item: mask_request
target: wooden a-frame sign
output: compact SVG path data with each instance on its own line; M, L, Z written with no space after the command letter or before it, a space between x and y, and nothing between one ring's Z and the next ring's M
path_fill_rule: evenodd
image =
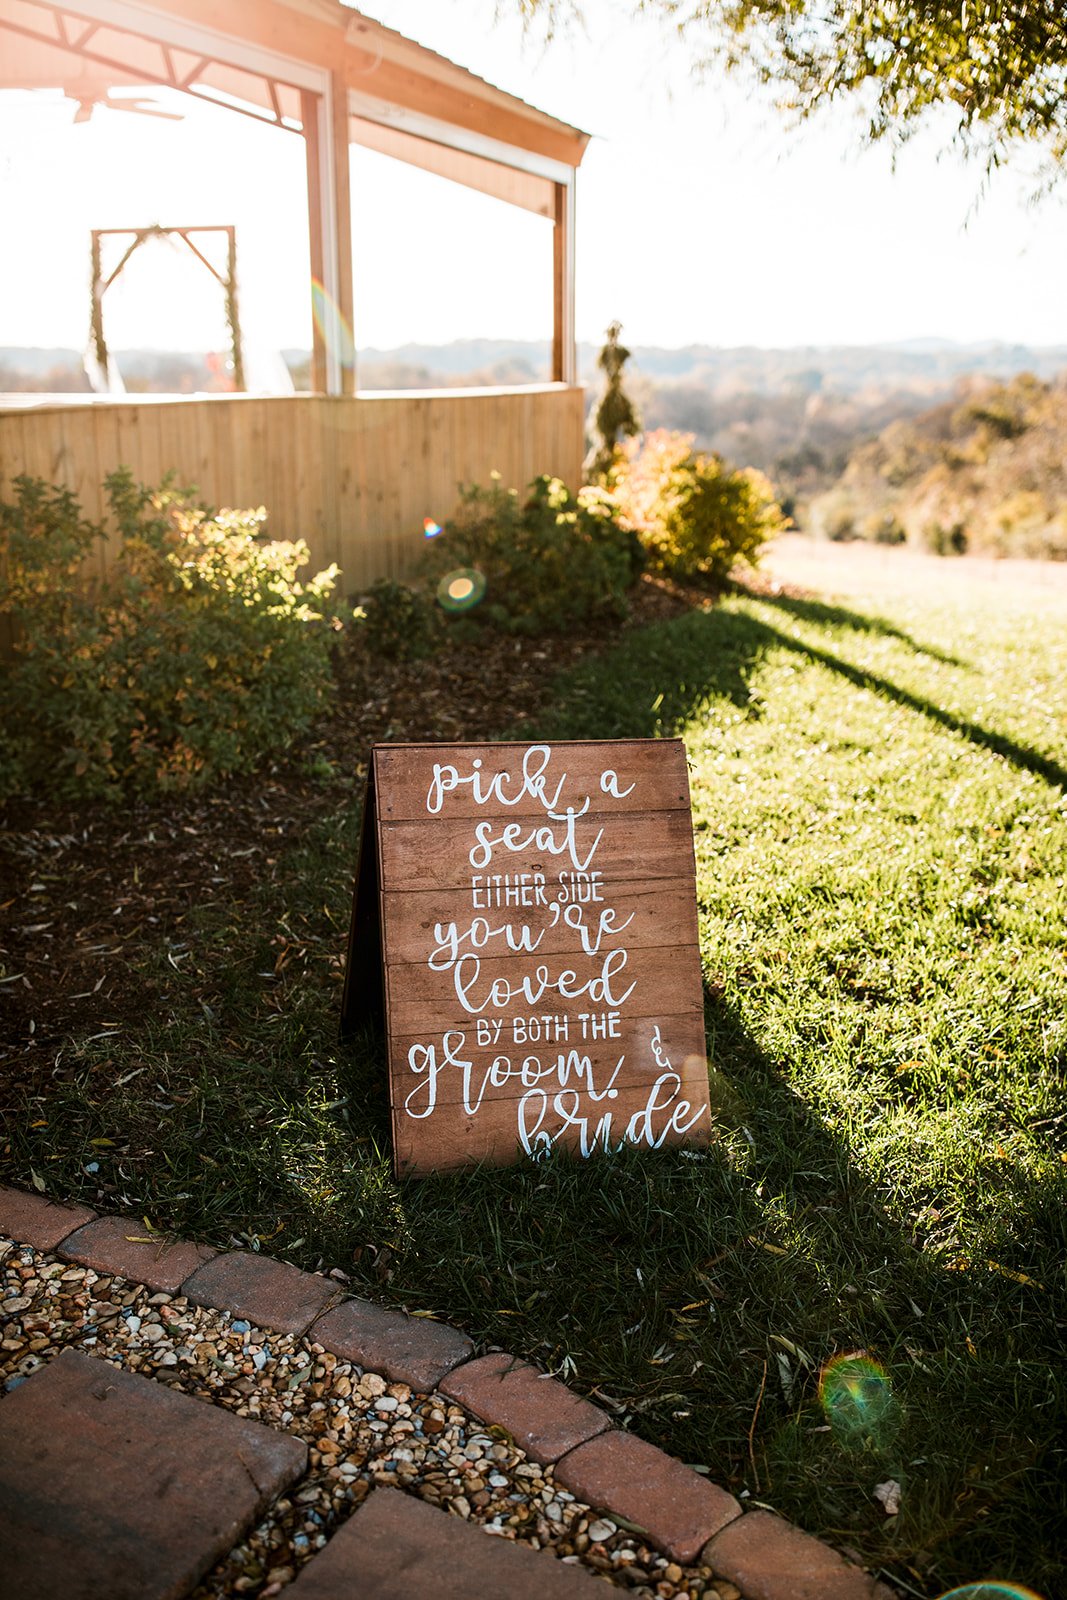
M422 1175L485 1161L502 1164L562 1147L584 1156L622 1146L705 1145L711 1132L696 913L694 856L686 755L679 739L525 744L378 745L372 748L342 1002L342 1033L385 1013L394 1153L397 1175Z

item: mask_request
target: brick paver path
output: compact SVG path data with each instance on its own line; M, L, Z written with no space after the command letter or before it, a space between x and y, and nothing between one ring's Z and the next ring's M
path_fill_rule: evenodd
M494 1535L393 1489L378 1488L304 1570L293 1587L294 1600L398 1600L402 1597L432 1596L434 1600L576 1600L611 1600L608 1588L586 1570L558 1562L540 1552Z
M301 1442L76 1351L67 1350L6 1397L0 1410L0 1526L4 1527L1 1588L12 1600L180 1600L277 1495L304 1472L308 1450Z
M501 1352L478 1357L466 1335L439 1323L382 1309L344 1294L324 1278L248 1252L217 1253L196 1244L157 1242L127 1218L94 1219L94 1212L0 1186L0 1235L108 1273L135 1279L281 1332L306 1334L337 1355L426 1391L435 1388L489 1424L503 1428L538 1463L555 1463L556 1480L598 1511L640 1524L647 1541L680 1562L706 1561L747 1600L895 1600L891 1590L828 1547L764 1509L746 1513L730 1495L663 1452L614 1428L603 1411L531 1365ZM67 1349L0 1401L0 1526L5 1530L0 1585L7 1600L180 1600L283 1490L305 1471L306 1446L297 1439L79 1352ZM396 1490L378 1487L296 1578L293 1600L327 1600L357 1594L365 1600L433 1594L437 1600L591 1600L608 1589L585 1570L485 1531Z

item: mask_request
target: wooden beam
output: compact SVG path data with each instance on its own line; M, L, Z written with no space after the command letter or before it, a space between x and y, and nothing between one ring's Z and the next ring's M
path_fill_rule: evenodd
M356 13L338 5L335 21L287 6L283 0L228 0L224 9L214 0L167 0L168 13L235 40L259 46L295 61L345 73L350 87L412 110L420 111L576 167L582 158L589 136L476 78L409 40L403 41L405 61L393 61L374 48L375 27L369 31L366 44L353 43L349 30Z
M353 113L350 117L350 134L353 143L519 207L550 220L554 218L555 201L552 180L410 133L404 129L374 122Z
M321 151L319 133L319 97L310 91L302 89L300 98L303 135L305 141L309 238L309 277L321 285L324 281L325 264L323 230L321 167ZM319 317L313 315L312 331L313 337L310 382L312 392L325 393L327 388L326 348ZM309 298L312 285L309 280Z
M507 108L448 83L387 60L374 61L367 52L350 47L346 53L349 86L359 92L415 112L421 113L576 168L588 143L588 135L560 124L547 126L519 110Z

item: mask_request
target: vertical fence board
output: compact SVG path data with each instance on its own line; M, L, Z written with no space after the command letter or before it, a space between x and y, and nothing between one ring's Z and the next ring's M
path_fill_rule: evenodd
M426 516L443 522L456 507L460 484L488 483L491 471L499 471L506 486L521 487L540 472L552 473L577 486L583 449L581 390L554 386L529 389L378 394L348 398L317 396L78 401L0 408L0 475L6 493L19 471L73 488L87 516L101 518L105 509L100 487L104 475L126 464L137 480L152 485L171 470L180 485L194 484L208 505L267 506L274 536L307 540L315 570L335 560L342 568L344 589L355 592L382 576L403 577L419 554ZM111 541L99 557L103 571L115 548Z

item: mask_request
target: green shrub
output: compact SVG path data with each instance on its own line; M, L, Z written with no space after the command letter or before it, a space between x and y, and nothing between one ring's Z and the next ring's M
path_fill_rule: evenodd
M962 523L956 522L947 525L932 517L923 526L921 532L922 542L930 553L940 556L964 555L969 545L966 531Z
M643 559L640 541L617 521L615 499L600 489L584 488L574 497L559 479L541 476L530 485L524 498L515 490L505 490L496 477L489 488L466 488L459 509L424 553L421 572L444 612L517 633L554 633L597 618L623 618L627 612L627 593L641 570Z
M625 520L637 531L653 567L678 579L721 585L739 560L754 564L764 543L788 526L766 477L752 469L734 470L717 455L694 454L692 436L656 430L638 444L626 447L616 472L614 491Z
M374 583L355 612L356 619L362 623L362 637L372 653L394 661L420 659L431 653L441 639L441 622L439 613L429 594L394 580L382 579Z
M906 532L896 515L889 508L868 513L861 523L859 532L862 539L879 544L895 546L906 543Z
M848 542L860 537L858 522L859 515L855 499L848 489L838 485L811 501L808 514L811 531L815 537L833 542Z
M211 515L166 483L154 491L138 485L124 469L105 480L119 545L106 576L93 582L85 573L84 560L105 530L85 519L71 493L25 476L14 479L15 500L0 503L0 613L11 617L15 647L0 680L0 717L5 791L34 787L71 798L198 786L227 773L251 768L264 754L283 748L321 706L330 686L329 636L322 610L337 571L333 567L302 586L295 577L308 558L306 545L262 539L263 511L223 511Z

